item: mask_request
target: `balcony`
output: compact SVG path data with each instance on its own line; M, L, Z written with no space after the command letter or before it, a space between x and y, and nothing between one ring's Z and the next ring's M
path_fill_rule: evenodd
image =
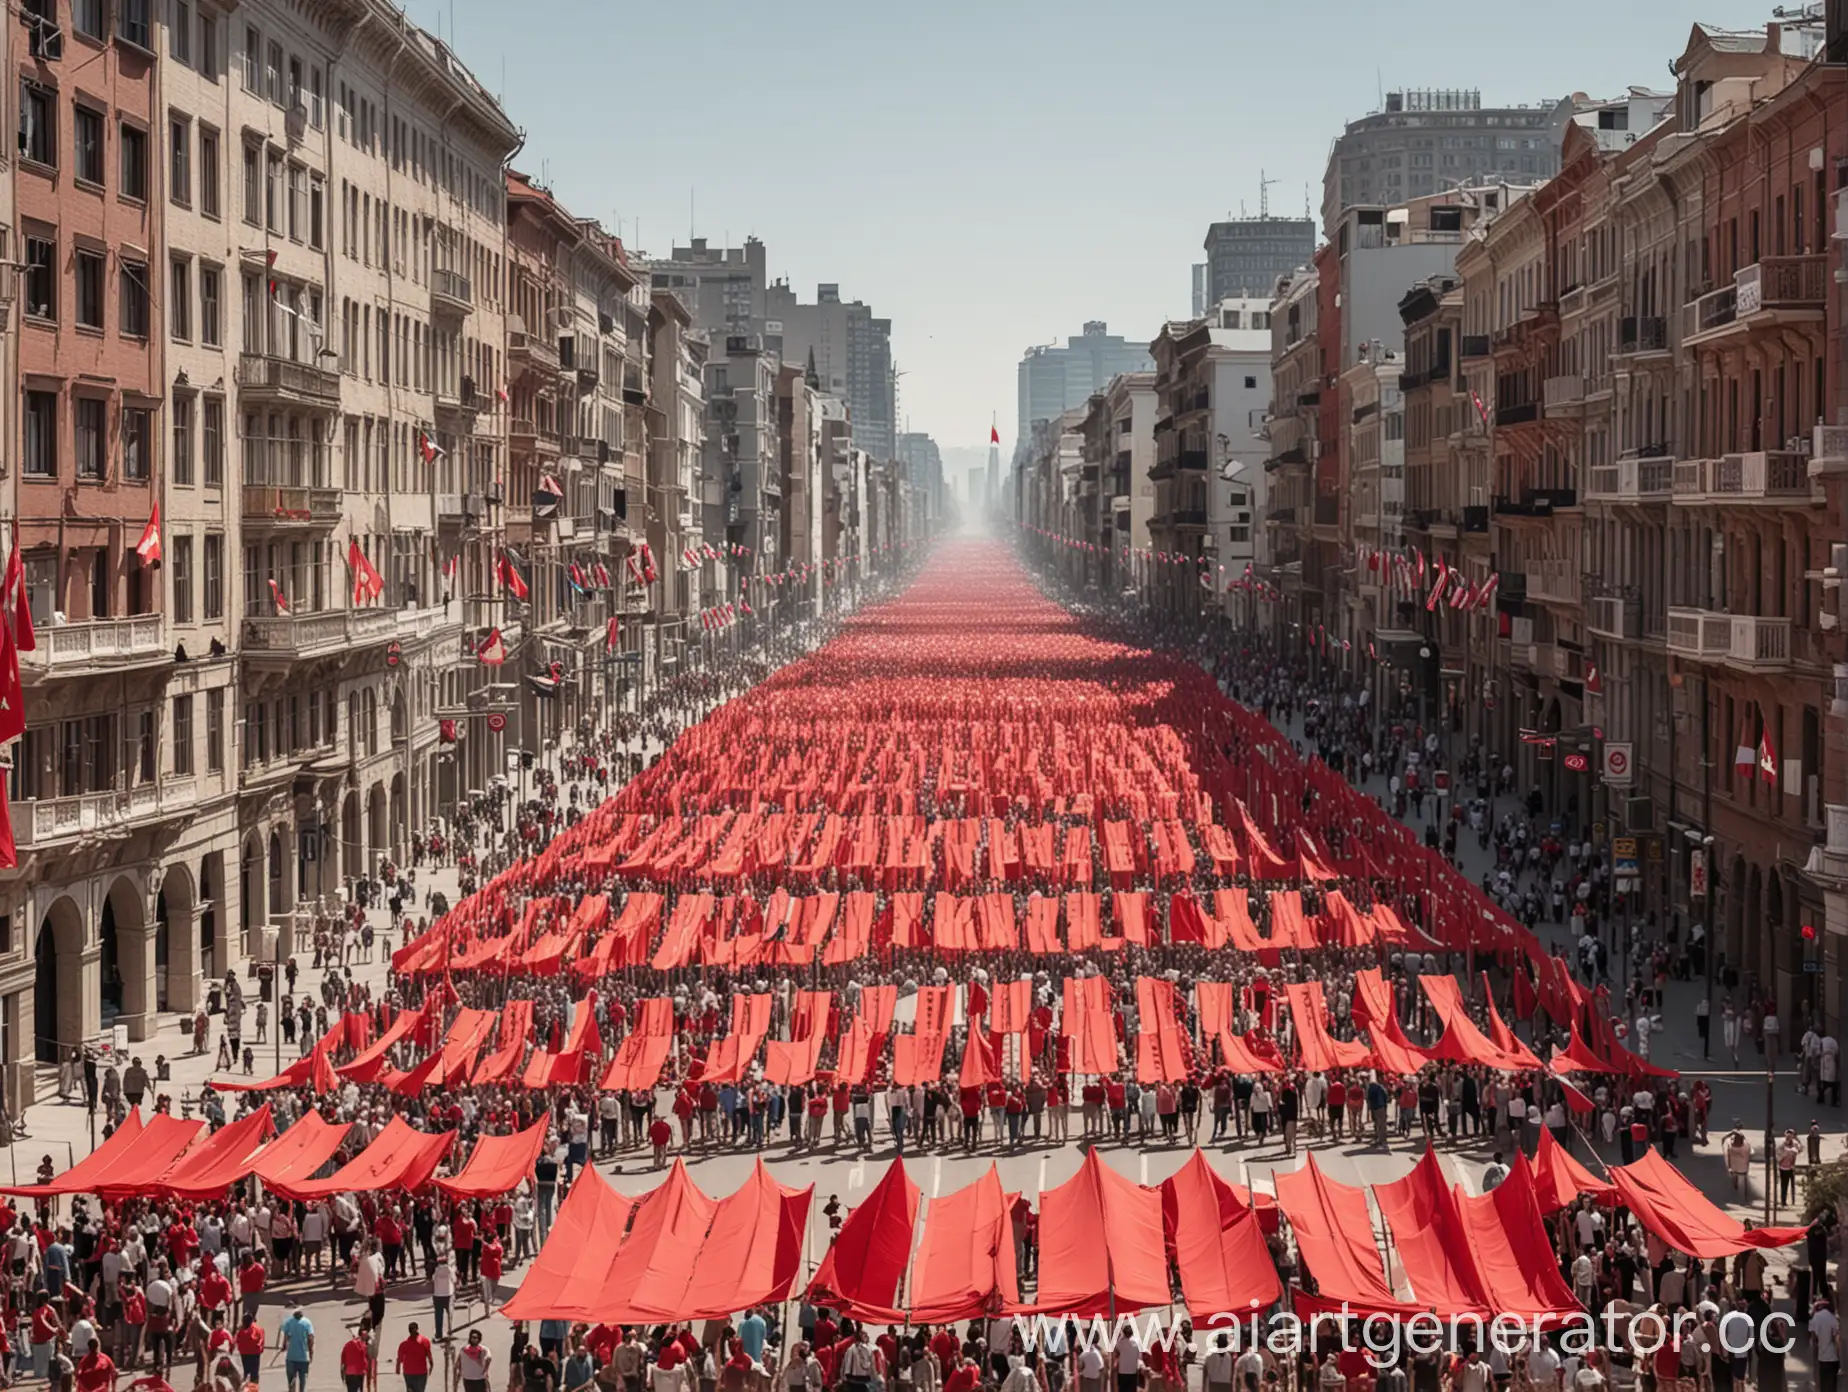
M384 609L337 610L318 613L246 619L242 646L247 660L292 662L312 659L371 644L396 640L408 641L426 637L446 622L442 609L425 608L396 610Z
M1131 511L1131 499L1129 495L1117 495L1112 498L1110 508L1111 512L1118 515L1127 514Z
M453 270L439 268L432 272L430 291L433 313L465 318L473 311L474 305L471 282L467 277Z
M1181 450L1175 461L1176 469L1186 471L1205 471L1209 465L1209 454L1205 449Z
M1667 616L1667 649L1673 655L1697 661L1718 662L1727 658L1731 651L1732 637L1730 616L1701 609L1670 606Z
M1498 429L1503 429L1528 425L1538 422L1540 409L1538 403L1529 402L1507 405L1498 405L1495 412L1495 424Z
M114 619L101 619L43 626L37 630L37 649L19 654L22 671L29 675L35 672L59 674L123 668L171 660L172 650L166 643L160 614Z
M302 526L329 526L337 523L342 515L342 491L337 489L246 483L242 488L242 516L246 525Z
M1706 502L1708 473L1714 461L1702 459L1681 459L1674 462L1671 484L1671 495L1674 503L1686 505L1698 504Z
M1682 340L1684 344L1714 340L1764 323L1774 326L1821 319L1828 278L1827 257L1820 255L1765 258L1736 272L1733 283L1710 292L1683 307Z
M286 359L264 355L241 353L234 374L244 403L270 402L321 411L338 410L340 403L340 377L338 373Z
M24 799L13 808L13 829L19 848L48 848L87 837L127 835L139 826L193 813L198 802L198 785L195 777L166 778L129 789L46 799Z
M1491 357L1491 341L1489 336L1485 334L1463 335L1460 340L1460 357L1465 360L1474 359L1485 359Z
M1808 463L1808 471L1812 477L1848 472L1848 425L1818 425L1814 427L1812 439L1812 456Z
M1593 596L1587 604L1587 626L1593 633L1612 640L1633 642L1641 639L1641 605L1639 599L1614 596Z
M1267 525L1292 526L1296 523L1296 509L1292 506L1267 508L1264 520Z
M1580 573L1576 562L1560 559L1546 559L1529 562L1526 569L1526 591L1530 599L1545 603L1570 606L1577 606L1580 601Z
M1791 664L1792 627L1790 619L1731 614L1729 647L1726 656L1728 665L1750 671L1761 672L1782 671Z
M1551 418L1557 414L1573 414L1583 405L1585 396L1585 378L1579 374L1564 374L1544 379L1542 397L1546 415Z
M559 345L559 359L561 369L575 373L580 385L595 386L600 380L600 353L598 339L586 334L570 334L561 338Z
M548 374L556 374L560 367L557 343L528 332L508 331L507 336L507 357L516 374L520 375L528 370Z
M438 424L464 434L472 432L474 420L484 403L477 394L471 380L464 378L456 387L442 386L435 391L435 413Z
M1807 457L1795 451L1756 451L1723 455L1708 471L1708 490L1711 501L1718 503L1742 502L1795 503L1806 504L1813 500Z
M1592 501L1635 504L1668 500L1673 494L1675 461L1668 456L1666 445L1651 445L1639 454L1625 455L1613 463L1592 466L1588 471L1587 499Z
M1485 505L1464 506L1461 512L1461 531L1466 534L1487 534L1490 526L1490 509Z
M1669 347L1666 317L1658 315L1637 316L1631 315L1620 318L1618 355L1625 356L1666 353Z
M1151 527L1171 530L1205 530L1207 523L1207 515L1205 509L1181 509L1159 515L1151 519Z
M470 523L482 517L486 510L486 501L480 492L453 493L438 493L436 500L437 515L441 520L460 523Z
M1572 489L1549 489L1527 488L1519 496L1499 495L1493 499L1493 512L1498 517L1517 519L1549 519L1558 511L1577 507L1576 491Z

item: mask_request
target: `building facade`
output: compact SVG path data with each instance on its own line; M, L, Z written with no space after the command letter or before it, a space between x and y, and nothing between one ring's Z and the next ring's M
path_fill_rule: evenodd
M1147 344L1110 334L1104 321L1088 321L1080 336L1068 337L1064 346L1051 345L1029 348L1018 366L1018 427L1015 450L1023 451L1031 440L1033 424L1085 406L1090 397L1120 373L1147 371L1152 367Z
M1316 226L1313 220L1264 216L1211 223L1203 244L1208 257L1205 279L1206 303L1194 311L1194 317L1206 317L1213 307L1228 299L1268 297L1279 278L1307 265L1316 247Z

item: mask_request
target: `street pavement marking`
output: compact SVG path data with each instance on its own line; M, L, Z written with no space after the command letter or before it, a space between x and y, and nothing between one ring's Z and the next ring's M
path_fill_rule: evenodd
M865 1183L866 1170L864 1158L857 1158L854 1163L849 1173L847 1188L851 1191L863 1187Z
M942 1155L938 1154L933 1160L930 1196L933 1200L939 1195L941 1186L942 1166Z
M1139 1153L1140 1169L1140 1182L1145 1188L1148 1184L1148 1153L1145 1148Z
M1037 1198L1045 1192L1048 1157L1043 1154L1039 1161L1038 1172L1034 1197Z

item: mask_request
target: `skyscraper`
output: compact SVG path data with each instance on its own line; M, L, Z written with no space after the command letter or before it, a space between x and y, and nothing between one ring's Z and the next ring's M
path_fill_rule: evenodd
M1104 321L1087 321L1080 336L1068 337L1065 346L1048 345L1029 348L1018 366L1018 421L1017 446L1031 439L1033 422L1053 419L1088 402L1089 398L1120 373L1149 370L1152 366L1146 343L1108 334Z
M1278 278L1308 264L1315 251L1316 229L1312 219L1263 216L1211 223L1203 245L1207 253L1205 299L1195 307L1195 317L1203 317L1210 307L1230 298L1270 298Z
M846 401L850 409L853 443L880 460L895 459L896 442L893 364L891 354L891 320L874 317L871 307L859 301L843 302L838 283L819 284L815 304L802 304L786 281L770 285L765 294L765 331L768 342L779 348L784 361L798 366L813 360L822 390Z

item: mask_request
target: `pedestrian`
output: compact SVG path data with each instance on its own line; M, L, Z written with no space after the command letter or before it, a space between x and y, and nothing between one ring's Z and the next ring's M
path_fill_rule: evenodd
M360 1324L341 1349L341 1370L347 1392L365 1392L372 1369L372 1356L369 1318L362 1317Z
M315 1331L312 1323L303 1311L299 1299L291 1302L289 1314L280 1327L279 1334L284 1349L287 1392L306 1392L314 1345Z
M430 1340L421 1334L418 1321L410 1321L406 1336L398 1347L394 1362L395 1369L403 1376L405 1392L425 1392L433 1361L433 1352Z
M488 1392L492 1361L492 1355L483 1342L482 1331L477 1328L470 1331L466 1345L457 1356L455 1368L456 1383L462 1392Z

